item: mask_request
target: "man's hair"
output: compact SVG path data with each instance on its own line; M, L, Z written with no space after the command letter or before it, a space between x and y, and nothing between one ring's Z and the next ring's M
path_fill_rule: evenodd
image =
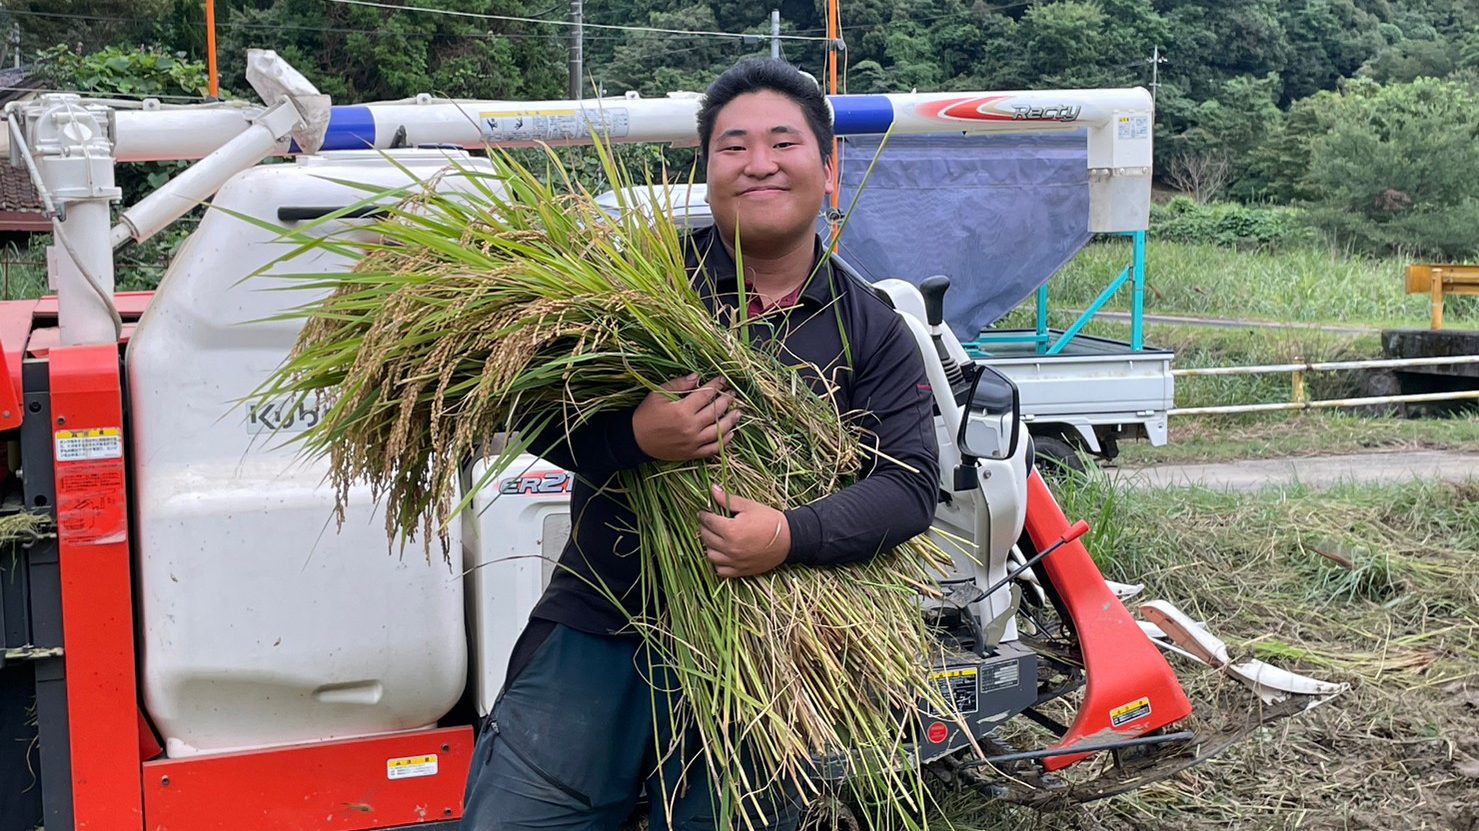
M827 162L832 155L834 135L831 112L826 99L815 80L782 60L769 58L754 58L741 61L717 77L708 88L698 112L699 156L702 162L707 163L708 148L718 113L735 98L741 95L763 91L771 91L789 98L799 106L819 146L823 163Z

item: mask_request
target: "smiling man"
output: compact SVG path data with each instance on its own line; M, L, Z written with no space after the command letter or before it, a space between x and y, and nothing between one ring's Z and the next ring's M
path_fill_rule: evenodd
M835 403L873 449L856 483L814 503L783 510L714 491L715 503L728 509L697 517L708 557L721 578L743 579L782 567L827 567L865 560L928 529L939 488L931 396L919 350L900 318L864 284L833 265L814 229L826 197L833 188L831 108L813 80L779 60L754 60L732 67L710 86L697 116L714 225L688 237L688 269L700 296L722 324L748 326L750 344L797 368L815 393ZM614 482L618 472L656 461L691 461L714 457L729 434L743 426L721 379L676 378L631 411L604 414L570 434L539 435L530 448L578 474L572 496L570 541L511 658L505 688L480 736L465 798L465 829L618 829L646 787L652 828L711 829L715 826L714 794L692 730L676 729L671 679L647 655L628 621L653 609L641 584L635 518ZM789 789L778 785L766 796L768 828L787 830L797 826L801 808Z

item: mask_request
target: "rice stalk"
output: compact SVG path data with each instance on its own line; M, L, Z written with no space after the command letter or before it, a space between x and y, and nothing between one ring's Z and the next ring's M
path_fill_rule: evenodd
M327 458L342 520L350 489L365 482L386 510L386 531L391 540L438 539L476 492L496 479L541 428L575 429L599 413L634 406L669 379L695 372L705 379L723 377L749 421L713 460L649 464L618 477L638 519L646 608L630 624L676 676L685 711L702 739L702 760L716 785L720 827L753 826L766 820L760 796L774 783L789 783L807 800L825 791L830 768L841 764L875 827L923 827L927 799L910 746L917 703L954 712L926 676L934 648L919 613L918 598L949 565L949 555L922 537L858 565L824 569L784 567L758 577L721 581L707 559L698 534L698 511L715 510L710 485L784 510L814 501L854 482L864 461L863 437L827 398L812 393L795 368L745 344L743 319L715 320L688 281L681 235L666 211L644 212L624 203L618 217L608 217L550 155L553 176L538 177L505 153L490 149L491 170L455 170L463 191L429 186L356 230L373 238L349 273L302 275L302 285L328 295L291 313L306 321L290 359L257 394L320 398L322 419L299 438L306 453ZM467 493L458 494L458 471L509 435L486 475ZM313 239L310 225L290 236L300 251L345 244L342 238ZM632 179L597 145L618 195Z
M48 515L27 511L21 511L0 517L0 543L22 543L33 542L54 532L52 520Z

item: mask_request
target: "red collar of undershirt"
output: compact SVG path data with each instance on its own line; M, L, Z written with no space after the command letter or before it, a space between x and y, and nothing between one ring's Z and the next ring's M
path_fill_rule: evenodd
M753 285L746 280L746 292L748 296L747 311L749 317L757 317L767 312L779 309L788 308L797 304L805 284L798 285L794 290L767 307L762 298L754 289Z

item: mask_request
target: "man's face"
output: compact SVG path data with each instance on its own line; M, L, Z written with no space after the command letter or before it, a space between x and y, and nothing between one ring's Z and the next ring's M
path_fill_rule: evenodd
M738 95L718 112L708 148L707 174L708 198L717 227L727 239L733 239L737 224L742 248L761 254L795 244L798 239L812 237L825 197L833 191L830 163L823 165L817 140L808 127L801 107L788 97L770 90Z

